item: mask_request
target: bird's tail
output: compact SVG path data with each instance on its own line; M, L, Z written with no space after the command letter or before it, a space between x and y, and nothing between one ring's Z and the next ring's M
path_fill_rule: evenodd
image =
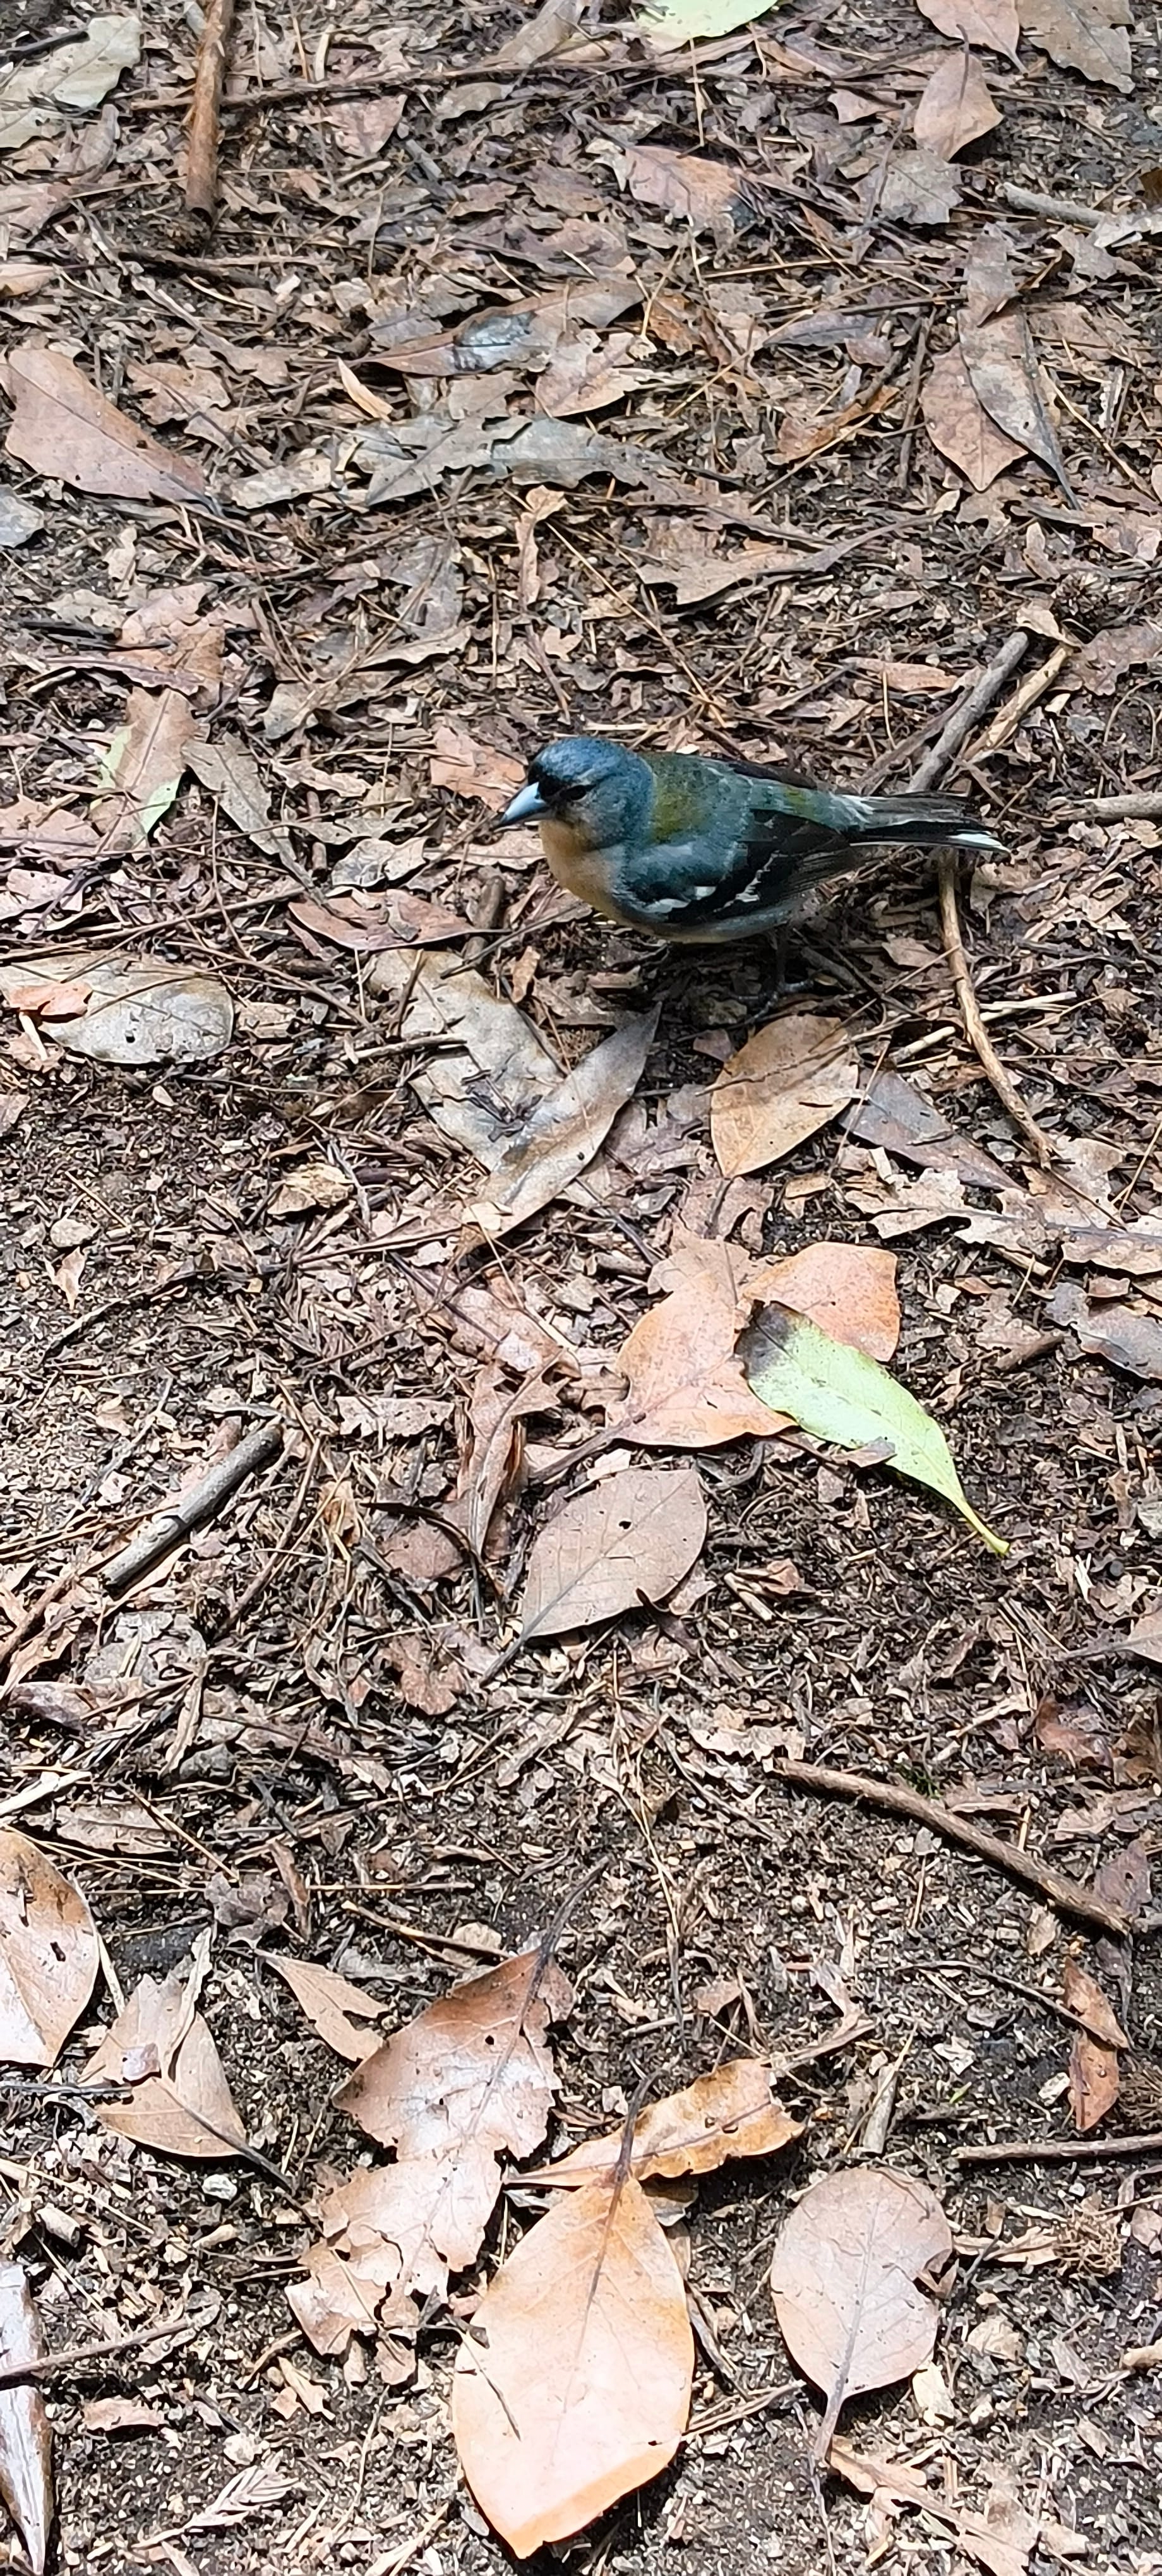
M970 850L992 850L1003 846L980 820L965 799L953 796L906 795L849 799L854 815L850 827L853 838L870 846L888 844L925 847L941 845Z

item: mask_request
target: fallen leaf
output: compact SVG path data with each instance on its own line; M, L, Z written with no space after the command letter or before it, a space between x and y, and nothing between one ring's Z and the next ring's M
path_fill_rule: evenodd
M269 2460L256 2460L235 2474L207 2505L191 2516L184 2528L191 2532L231 2529L254 2514L268 2511L296 2491L294 2482Z
M261 852L285 861L294 855L289 833L269 822L269 799L257 763L240 738L226 733L209 742L199 735L192 736L185 745L186 765L208 792L217 798L227 815Z
M1073 503L1073 497L1048 408L1047 391L1023 312L1008 310L984 325L960 324L960 352L974 392L995 425L1048 468Z
M620 154L630 192L639 202L660 208L699 229L727 236L746 218L743 173L738 169L698 154L680 153L661 146L631 144Z
M333 1209L343 1204L353 1194L354 1184L350 1177L328 1161L316 1161L296 1167L273 1193L267 1207L268 1217L281 1220L308 1213Z
M93 1991L99 1962L98 1935L86 1899L36 1844L14 1828L0 1828L0 2063L46 2068L51 2066Z
M693 2370L693 2343L682 2282L674 2256L641 2186L630 2176L618 2187L594 2183L562 2199L525 2237L491 2282L460 2345L452 2393L452 2426L464 2475L482 2511L520 2558L580 2530L622 2496L657 2474L674 2455L686 2427Z
M1070 2106L1076 2131L1084 2135L1100 2124L1117 2102L1120 2088L1119 2060L1116 2049L1104 2046L1086 2031L1075 2031L1071 2046L1068 2071Z
M457 794L477 798L496 812L509 802L517 788L524 784L525 770L521 762L487 744L478 743L465 729L450 723L437 724L433 737L434 747L429 766L432 784L451 788Z
M566 419L619 404L648 381L647 371L628 360L632 342L629 334L614 334L604 340L594 331L580 330L560 342L549 365L537 379L536 394L537 409L554 419Z
M425 1048L426 1060L411 1077L411 1085L441 1133L471 1153L489 1170L498 1166L509 1148L515 1123L527 1121L561 1081L560 1067L528 1019L510 1003L499 1001L476 970L466 970L453 951L436 951L422 958L396 951L378 958L365 979L374 995L387 994L400 1007L399 1036L409 1042L439 1040L439 1046Z
M469 937L473 925L445 905L429 901L403 888L395 888L374 904L338 897L328 906L304 896L289 905L290 916L314 934L349 950L378 953L403 946L436 944L453 936Z
M320 1964L266 1951L265 1962L284 1978L319 2037L341 2056L358 2065L381 2043L374 2029L359 2029L358 2022L375 2023L389 2009L384 2002L369 1996L345 1978Z
M1023 33L1059 66L1076 70L1089 79L1130 95L1134 86L1127 28L1133 23L1129 0L1019 0Z
M70 1314L75 1313L79 1294L80 1283L87 1261L87 1252L83 1246L76 1246L67 1253L53 1275L53 1283L63 1296Z
M776 456L784 461L803 461L839 443L888 408L897 397L897 389L887 382L870 386L838 412L820 417L787 410L780 421L776 441Z
M1018 47L1021 30L1015 0L916 0L921 12L939 31L953 42L1006 54L1019 69Z
M470 2138L491 2152L527 2157L543 2139L556 2083L547 2036L550 2023L563 2017L572 1999L565 1979L538 1949L531 1949L461 1984L381 2045L342 2086L336 2103L382 2145L395 2145L402 2155L456 2156Z
M710 2172L739 2157L774 2153L803 2134L803 2124L791 2118L771 2093L771 2067L761 2059L730 2059L677 2093L644 2108L634 2126L629 2169L638 2181ZM574 2186L614 2176L624 2145L624 2126L606 2136L588 2141L529 2178Z
M94 2117L115 2133L162 2152L200 2160L222 2159L237 2153L247 2143L212 2036L195 2003L206 1971L212 1926L196 1942L193 1952L160 1983L147 1975L139 1983L85 2067L85 2084L130 2085L129 2101L95 2104Z
M526 69L559 53L568 42L582 19L584 0L542 0L542 5L533 18L504 41L491 57L491 63L498 68Z
M22 497L6 489L0 489L0 549L16 549L41 533L46 523L44 513Z
M848 1105L859 1087L859 1069L843 1022L812 1013L792 1013L767 1024L726 1062L711 1092L711 1135L719 1167L729 1177L756 1171L795 1149Z
M1130 2043L1106 1997L1095 1980L1071 1954L1066 1958L1063 1970L1062 1999L1068 2010L1082 2020L1090 2036L1115 2050L1128 2048Z
M208 972L149 957L126 960L102 951L78 951L23 959L18 966L0 966L0 999L8 1001L10 991L44 979L46 986L75 981L87 987L89 997L82 1016L53 1020L52 1038L68 1052L101 1063L138 1066L166 1061L203 1063L223 1051L233 1030L233 1008L227 988Z
M1155 1314L1137 1311L1120 1302L1090 1301L1077 1283L1061 1281L1044 1309L1047 1321L1075 1331L1082 1348L1132 1376L1150 1382L1162 1381L1162 1320Z
M208 488L202 471L192 458L168 451L112 405L62 352L27 342L10 349L0 377L16 408L5 443L6 451L44 476L53 477L87 493L127 500L184 501L205 496Z
M788 578L824 579L844 556L854 550L859 539L821 548L815 554L756 541L742 546L729 554L717 553L718 532L670 526L664 530L655 556L636 565L638 578L651 587L672 583L677 607L715 598L743 581Z
M471 1553L478 1559L484 1557L490 1525L498 1504L518 1474L523 1448L521 1427L526 1416L548 1410L556 1401L548 1378L539 1369L514 1389L501 1365L485 1365L478 1374L470 1402L472 1447L457 1488L456 1503Z
M38 137L61 132L65 122L46 103L84 110L97 106L117 84L122 70L135 66L140 59L141 29L137 16L90 18L87 35L79 41L55 47L47 57L16 65L0 83L0 150L14 150Z
M987 1528L964 1496L945 1437L934 1420L903 1387L873 1360L826 1334L802 1317L791 1317L786 1306L766 1305L739 1344L748 1383L763 1401L813 1435L847 1449L879 1448L885 1463L942 1495L959 1511L990 1551L1002 1556L1008 1545Z
M947 161L1000 122L1002 113L989 91L980 66L971 52L957 53L944 57L930 76L915 111L914 132L917 145Z
M795 2361L825 2397L825 2411L812 2447L815 2458L825 2457L842 2405L849 2398L908 2376L932 2359L939 2316L934 2301L916 2286L920 2275L946 2267L953 2250L952 2232L938 2199L923 2181L882 2166L842 2169L811 2185L782 2227L771 2267L771 2289L780 2328Z
M697 1474L689 1468L675 1472L630 1468L604 1479L570 1499L538 1535L529 1556L526 1590L522 1606L521 1642L596 1624L631 1608L663 1601L698 1559L706 1536L706 1511Z
M1100 696L1111 696L1129 671L1153 661L1162 649L1162 625L1145 620L1103 630L1078 650L1071 663L1069 677L1072 686Z
M625 1405L611 1418L611 1428L645 1446L706 1447L741 1436L769 1437L775 1426L769 1408L748 1387L735 1346L756 1301L776 1299L879 1360L891 1358L900 1332L894 1255L840 1243L816 1243L780 1261L752 1261L739 1248L715 1238L679 1237L652 1281L667 1293L638 1320L617 1355L617 1368L630 1381Z
M967 255L964 286L966 313L970 324L981 324L989 319L1017 294L1017 283L1012 266L1012 242L1002 226L990 225L982 228Z
M975 392L959 346L936 358L921 394L921 412L931 443L964 473L974 491L984 491L1006 467L1014 463L1024 452L1023 445L996 426Z
M86 2432L105 2433L148 2431L158 2429L165 2423L165 2416L157 2407L130 2398L108 2397L85 2401L81 2409L81 2418Z
M947 223L960 200L960 179L950 163L931 150L920 149L891 158L885 169L873 169L860 184L860 200L867 220L899 221L917 228L933 228Z
M54 2515L51 2429L44 2397L34 2378L0 2383L0 2495L12 2522L32 2576L44 2576ZM0 2372L45 2357L47 2349L39 2315L23 2264L0 2263Z
M202 734L185 696L174 690L156 692L134 688L128 696L124 722L114 733L97 782L106 795L98 798L91 819L110 848L133 847L147 839L178 796L190 744Z
M1143 1613L1128 1632L1123 1641L1127 1650L1147 1660L1162 1664L1162 1605Z
M991 2576L1028 2576L1028 2553L1039 2535L1047 2552L1062 2557L1080 2554L1067 2544L1078 2535L1065 2534L1062 2527L1043 2520L1039 2526L1024 2516L1030 2536L1025 2542L1007 2535L1013 2526L949 2500L943 2490L929 2486L925 2472L904 2461L887 2461L859 2454L837 2436L831 2441L826 2465L872 2501L869 2511L877 2513L877 2528L888 2527L892 2509L900 2503L916 2507L948 2533L965 2555L973 2558Z
M538 1102L491 1171L486 1195L465 1208L465 1224L492 1242L504 1236L571 1186L594 1158L621 1108L633 1097L642 1074L658 1022L660 1006L624 1022L574 1067L547 1097Z
M642 36L655 53L668 53L694 42L721 38L763 16L774 0L652 0L635 22L635 32Z

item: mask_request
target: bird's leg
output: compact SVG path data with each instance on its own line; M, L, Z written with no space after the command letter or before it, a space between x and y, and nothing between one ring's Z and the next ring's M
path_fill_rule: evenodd
M789 949L790 924L780 924L766 935L774 960L774 994L778 1000L811 989L810 979L791 981L786 972Z

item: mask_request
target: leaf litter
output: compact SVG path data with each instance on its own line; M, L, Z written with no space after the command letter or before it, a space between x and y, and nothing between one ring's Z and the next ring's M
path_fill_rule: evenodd
M10 713L23 784L5 813L2 1126L18 1195L18 1299L7 1322L34 1479L19 1452L0 1574L15 1762L5 1822L41 1829L108 1907L176 1945L136 1957L85 2155L113 2178L99 2210L111 2274L90 2269L90 2173L55 2156L79 2112L18 2091L9 2108L27 2168L51 2171L62 2284L142 2332L117 2190L147 2176L175 2244L200 2104L225 2137L200 2181L269 2111L293 2184L327 2213L303 2288L326 2351L344 2355L309 2375L284 2351L231 2401L247 2428L222 2444L199 2415L168 2543L280 2513L283 2484L262 2455L264 2409L276 2426L341 2409L359 2439L395 2387L360 2469L356 2547L393 2554L447 2504L423 2467L399 2519L399 2466L448 2349L420 2328L464 2255L456 2329L479 2375L470 2308L504 2248L483 2237L508 2148L377 2148L345 2183L247 1981L326 2086L325 2046L360 2070L434 1972L489 1952L507 1877L560 1891L579 1854L606 1864L578 1922L583 1967L548 2166L599 2157L606 2226L665 2158L713 2158L749 2134L769 2137L783 1998L835 1962L782 1926L835 1912L845 1976L872 1969L909 2111L963 2070L985 2085L984 1986L941 2035L902 2029L891 1900L904 1905L911 1956L955 1863L875 1840L840 1880L836 1843L816 1822L809 1906L771 1772L832 1735L914 1777L931 1766L931 1726L959 1750L944 1795L994 1802L997 1770L1035 1739L1030 1848L1072 1836L1140 1912L1156 1765L1146 1694L1158 1620L1147 1458L1162 1225L1155 1205L1155 1047L1144 1003L1157 820L1143 709L1157 647L1146 584L1159 549L1152 381L1142 327L1154 219L1123 119L1140 53L1114 7L896 11L891 80L837 25L683 0L648 29L651 109L617 31L583 28L569 4L480 30L479 55L435 27L365 44L357 19L300 64L280 30L238 39L214 286L152 262L161 175L177 166L186 60L151 37L150 70L120 69L116 112L96 36L20 60L5 105L59 119L71 67L85 123L13 146L2 191L17 635ZM903 785L1015 619L1026 657L956 757L1006 848L964 871L964 938L991 1028L1063 1158L1051 1183L978 1083L950 1007L925 860L855 885L808 952L808 1017L844 1029L858 989L861 1070L844 1106L769 1091L774 1152L719 1163L713 1076L788 1022L749 952L694 961L609 933L548 883L533 834L493 834L531 749L555 732L798 759L838 785ZM887 1494L870 1534L867 1492L747 1386L737 1344L758 1301L883 1368L899 1334L926 1460L936 1415L1019 1544L1020 1594L936 1548L918 1566ZM112 1614L98 1572L75 1570L148 1512L213 1422L295 1398L284 1464ZM1101 2138L1137 2016L1052 1966L1053 1920L1008 1923L1050 1996L1072 1998L1074 2056L1051 2091L985 2095L1002 2137ZM1055 2541L1035 2476L970 2508L910 2461L831 2464L869 2498L868 2545L900 2506L1007 2576ZM103 1004L109 961L205 979L218 1051L149 1050L129 1018L125 1077L81 1063L65 1034ZM502 2502L516 2530L626 2490L626 2425L566 2444L561 2480ZM111 2440L80 2500L66 2487L70 2552L160 2546L119 2483ZM181 2025L204 1886L221 1928L212 2017L246 2125ZM649 1516L638 1562L625 1474L684 1484L689 1569L672 1590ZM1060 1804L1060 1765L1092 1736L1044 1711L1068 1689L1114 1690L1132 1713ZM578 1624L520 1631L538 1603L538 1549L567 1513L596 1554L559 1603ZM254 2303L286 2218L239 2191L222 2219ZM212 1665L175 1683L148 1623L204 1614ZM662 2096L637 2121L616 2197L618 2079L644 2051ZM297 1936L305 2023L246 1945ZM595 2262L554 2315L555 2350L586 2352ZM729 2522L748 2470L744 2418L715 2462L714 2509ZM964 2400L931 2363L913 2395L924 2443ZM749 2402L754 2347L689 2302ZM318 128L277 95L310 65L328 95ZM677 2464L658 2511L679 2543L698 2511ZM857 1462L899 1450L864 1385ZM321 2547L352 2528L313 2451ZM29 2279L58 2338L57 2277L29 2237ZM141 2150L97 2115L147 2112L157 2140ZM375 2336L381 2385L361 2383L350 2330ZM682 2412L663 2409L641 2442L647 2475ZM791 2515L778 2537L789 2566L814 2565Z

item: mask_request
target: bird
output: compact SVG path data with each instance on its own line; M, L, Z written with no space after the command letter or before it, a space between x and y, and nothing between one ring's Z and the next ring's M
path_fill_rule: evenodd
M536 820L549 866L558 883L608 919L671 942L727 943L782 931L814 910L817 885L860 866L868 852L882 846L933 847L988 851L1002 846L961 797L919 794L869 797L821 789L777 766L695 753L640 753L601 738L579 735L551 741L529 760L526 779L499 819L505 827Z

